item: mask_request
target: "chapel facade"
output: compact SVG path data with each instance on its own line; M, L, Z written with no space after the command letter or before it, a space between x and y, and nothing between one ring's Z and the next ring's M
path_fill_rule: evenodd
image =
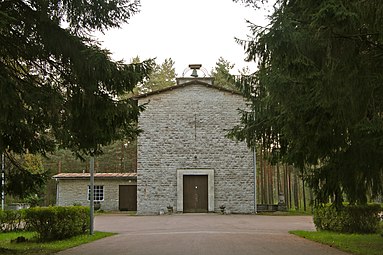
M255 198L253 162L252 154L245 143L232 140L226 137L229 130L239 123L240 115L238 109L246 108L246 101L240 94L214 85L214 78L199 77L177 78L177 85L172 87L137 96L138 104L145 104L146 109L141 114L138 121L139 128L143 131L138 138L137 145L137 214L141 215L156 214L170 210L177 212L218 212L224 207L227 212L236 213L253 213Z

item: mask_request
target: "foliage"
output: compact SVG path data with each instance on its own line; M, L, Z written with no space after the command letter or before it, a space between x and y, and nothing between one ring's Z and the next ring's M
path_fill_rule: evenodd
M138 11L139 1L135 0L87 1L61 0L57 1L35 0L6 0L0 2L0 41L2 46L0 50L0 93L2 97L0 104L0 152L6 151L22 154L28 151L33 154L39 152L44 154L55 149L57 144L75 152L78 156L102 153L101 146L106 145L115 140L134 137L138 131L135 124L139 113L142 109L129 99L119 99L120 95L132 90L135 85L147 77L150 71L151 61L127 65L120 61L113 62L110 57L110 52L100 48L99 44L89 35L96 30L103 31L110 28L118 27Z
M75 206L64 207L55 206L51 207L36 207L27 209L25 219L28 224L38 233L38 239L44 241L65 239L76 235L85 234L89 227L90 220L89 217L89 207Z
M306 239L322 243L339 249L343 251L353 253L351 254L366 255L378 255L382 254L383 246L382 237L378 234L347 234L325 231L320 231L316 232L310 231L301 231L290 231L288 232L297 235Z
M382 207L378 204L371 205L350 205L339 208L330 205L318 207L314 210L314 223L317 229L322 230L326 230L344 233L376 233L379 228L380 218L379 214L382 210Z
M95 231L93 235L81 235L73 237L68 239L56 241L42 242L36 239L36 232L18 232L0 233L0 254L27 254L29 255L34 254L39 255L56 253L60 251L68 249L76 246L94 241L103 238L113 235L113 233L103 232L99 232ZM25 237L29 241L22 243L15 243L11 241L21 236Z
M95 157L95 171L100 172L136 172L136 140L130 141L124 140L126 141L117 141L109 145L103 147L103 154ZM48 169L53 173L57 173L59 167L61 172L78 172L89 171L89 162L84 162L76 158L67 150L57 150L52 154L48 154L44 161L45 168Z
M151 71L148 77L142 82L133 90L133 94L137 95L159 90L176 85L176 79L175 66L174 68L175 62L170 58L166 58L162 64L158 64L154 61L152 62ZM131 62L134 63L140 62L139 55L138 57L133 58ZM128 96L132 96L129 93Z
M233 79L233 77L230 73L230 71L234 68L234 64L232 64L228 61L226 60L222 57L220 57L216 63L216 66L212 69L211 74L213 78L214 76L214 81L215 85L228 89L232 90L237 91L237 87L235 85L235 79Z
M344 193L351 204L366 204L369 197L379 196L383 191L383 76L381 71L383 67L383 4L381 0L362 1L327 0L323 1L286 1L278 0L267 28L249 23L253 34L249 41L238 41L246 48L247 60L258 62L258 69L254 74L242 77L238 85L242 93L248 98L250 111L242 110L241 124L232 130L230 136L247 142L251 148L257 144L273 150L280 160L293 165L302 172L315 193L317 202L327 202L330 196L336 205L341 205ZM248 3L259 3L259 1L241 1Z
M176 85L176 79L175 66L174 68L175 62L170 58L166 58L162 64L157 64L153 67L153 71L150 74L148 80L144 82L143 86L147 92L154 91L169 87Z
M51 1L41 0L6 0L0 2L0 93L2 97L0 101L0 153L5 153L8 161L12 166L6 165L7 193L23 197L40 193L38 187L45 183L46 173L34 171L33 167L24 166L15 158L22 157L27 153L44 155L48 152L54 151L57 147L69 149L82 159L87 155L98 155L102 153L102 147L120 139L133 139L139 132L136 123L139 114L143 107L138 106L133 100L120 97L148 77L152 64L151 60L127 65L120 61L115 62L111 60L109 51L101 48L91 35L95 30L104 31L110 28L118 27L138 11L139 0L84 1L66 0Z
M233 2L241 2L245 4L246 6L250 6L256 8L260 8L260 5L263 4L267 3L270 1L268 0L233 0Z
M25 225L23 221L24 220L25 212L24 210L0 210L0 232L6 232L24 230Z
M39 197L43 192L45 184L49 178L48 173L44 168L43 163L41 156L37 155L27 154L23 155L22 157L8 153L6 153L8 161L6 163L10 162L5 169L6 182L5 189L6 194L9 194L21 198L21 199L29 197Z
M43 198L37 194L35 194L33 195L31 194L29 195L24 198L24 202L28 204L31 207L35 207L41 205L43 201ZM43 193L43 190L42 191Z

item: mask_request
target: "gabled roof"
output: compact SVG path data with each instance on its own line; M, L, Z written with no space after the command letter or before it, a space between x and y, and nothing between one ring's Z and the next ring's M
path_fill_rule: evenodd
M207 82L204 82L203 79L199 78L193 78L189 81L184 83L158 90L139 95L131 97L137 99L139 99L147 97L152 95L161 94L161 93L169 91L186 87L192 85L201 85L205 86L209 88L217 89L217 90L234 94L241 95L240 93L233 90L227 89L219 86L213 85Z
M97 179L136 179L137 177L137 173L94 173L94 178ZM62 173L52 176L53 179L89 179L90 177L90 173Z

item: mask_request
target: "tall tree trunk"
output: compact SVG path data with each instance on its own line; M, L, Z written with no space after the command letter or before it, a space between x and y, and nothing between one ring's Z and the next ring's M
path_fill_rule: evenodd
M314 204L314 200L313 191L311 187L309 189L310 202L311 208L311 212L313 213Z
M289 192L288 175L288 167L286 163L284 166L284 189L285 203L288 209L289 207L290 209L289 196Z
M268 163L266 159L265 158L264 167L264 180L263 178L264 182L264 200L267 205L268 203L269 190L268 187ZM267 151L265 151L265 156L267 153Z
M291 185L292 187L291 182L291 171L290 167L287 168L288 182L288 187L289 201L289 205L291 209L292 203L292 198Z
M268 163L266 159L264 159L264 174L263 178L264 186L264 201L266 205L268 202L268 183L267 179L268 171ZM264 151L265 157L267 154L267 150Z
M260 192L261 204L263 204L265 203L264 198L264 191L265 193L264 187L264 183L263 179L264 175L264 163L263 156L264 158L263 151L263 145L260 149L260 176L259 180L260 184Z
M300 206L299 205L299 183L297 174L294 173L294 201L295 209L298 210L299 210Z
M302 175L302 191L303 201L304 211L308 210L307 209L306 204L306 199L305 184L304 178Z
M274 204L274 194L273 189L274 185L272 184L274 184L273 175L274 167L271 163L269 166L269 204Z

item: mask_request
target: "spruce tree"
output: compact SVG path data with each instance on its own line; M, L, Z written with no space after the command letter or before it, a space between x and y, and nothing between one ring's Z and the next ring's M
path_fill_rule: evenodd
M126 65L121 61L112 61L108 50L102 49L90 34L97 30L102 32L108 29L118 27L138 11L139 1L121 0L106 1L102 0L88 1L56 0L5 0L0 3L0 119L0 152L9 153L45 153L52 150L58 145L72 150L79 155L101 153L101 146L125 137L133 137L137 134L136 120L141 109L131 99L121 99L121 95L131 90L149 74L151 61Z
M31 173L15 155L45 153L55 150L58 147L70 149L78 156L82 158L87 155L96 155L102 153L102 146L109 144L115 140L134 138L138 132L136 122L141 109L132 99L123 99L122 94L132 91L135 85L147 77L150 71L151 60L128 65L120 61L112 61L108 50L102 48L92 35L96 31L103 32L110 28L116 28L128 21L131 16L138 12L139 0L100 0L86 1L64 0L2 0L0 4L0 152L7 157L7 192L22 197L46 181L45 173Z
M242 123L231 131L231 135L241 140L247 140L249 146L254 146L256 141L281 152L283 160L306 172L309 183L316 193L317 202L326 202L330 196L335 204L340 205L345 195L350 203L365 204L370 197L381 195L383 190L383 75L383 2L379 0L363 1L326 0L280 1L276 3L274 12L270 18L270 24L266 28L251 24L252 40L241 42L246 49L248 60L258 61L258 69L252 76L243 77L239 88L249 100L252 111L242 111ZM260 4L260 1L241 1L250 4Z

